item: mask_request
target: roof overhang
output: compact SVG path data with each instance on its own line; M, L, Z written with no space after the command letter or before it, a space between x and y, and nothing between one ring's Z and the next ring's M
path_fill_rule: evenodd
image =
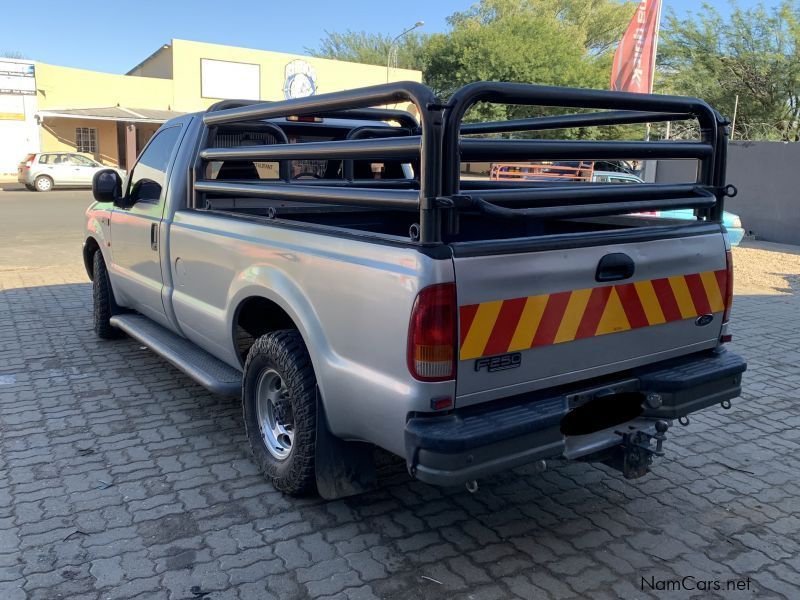
M40 119L49 118L61 118L74 119L89 120L110 121L135 123L139 122L144 123L151 123L162 124L169 119L152 119L129 117L131 118L115 117L71 114L54 111L40 111L36 113L36 117Z
M40 123L43 119L54 118L76 119L133 123L146 123L161 124L173 118L184 115L180 112L169 110L143 109L115 106L113 107L57 109L41 110L36 113L36 118Z

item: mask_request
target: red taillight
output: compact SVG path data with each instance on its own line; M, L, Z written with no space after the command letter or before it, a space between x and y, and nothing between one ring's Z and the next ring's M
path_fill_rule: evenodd
M724 302L725 308L723 316L723 323L728 323L730 319L730 315L733 301L733 289L734 279L732 253L729 249L726 252L726 272L724 296Z
M456 306L456 296L455 283L433 285L422 290L418 295L413 306L409 328L407 361L410 372L416 379L424 381L442 381L452 379L455 374Z

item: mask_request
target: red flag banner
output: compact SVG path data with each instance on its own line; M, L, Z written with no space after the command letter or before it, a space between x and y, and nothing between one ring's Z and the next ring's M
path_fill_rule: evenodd
M615 53L611 76L611 90L643 93L651 93L652 91L661 7L661 0L642 0L639 4L633 17Z

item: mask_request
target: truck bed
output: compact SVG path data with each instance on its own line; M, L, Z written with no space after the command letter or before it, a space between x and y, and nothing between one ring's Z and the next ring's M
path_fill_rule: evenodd
M409 241L409 230L418 220L417 214L395 210L355 209L351 207L297 203L293 205L274 200L230 197L209 200L209 210L217 211L228 215L261 220L265 223L272 223L318 225L339 230L371 233L380 236L389 236L399 241ZM617 232L625 234L636 228L671 227L692 226L692 221L633 215L576 219L524 220L510 220L487 215L466 213L461 216L458 232L447 234L446 243L457 243L528 238L569 234L604 232Z

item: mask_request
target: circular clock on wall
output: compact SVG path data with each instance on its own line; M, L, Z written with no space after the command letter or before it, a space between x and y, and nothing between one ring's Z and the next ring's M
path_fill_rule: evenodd
M313 68L310 64L303 60L298 59L290 62L286 65L285 70L284 95L286 99L298 98L310 96L315 94L317 90L316 74Z

